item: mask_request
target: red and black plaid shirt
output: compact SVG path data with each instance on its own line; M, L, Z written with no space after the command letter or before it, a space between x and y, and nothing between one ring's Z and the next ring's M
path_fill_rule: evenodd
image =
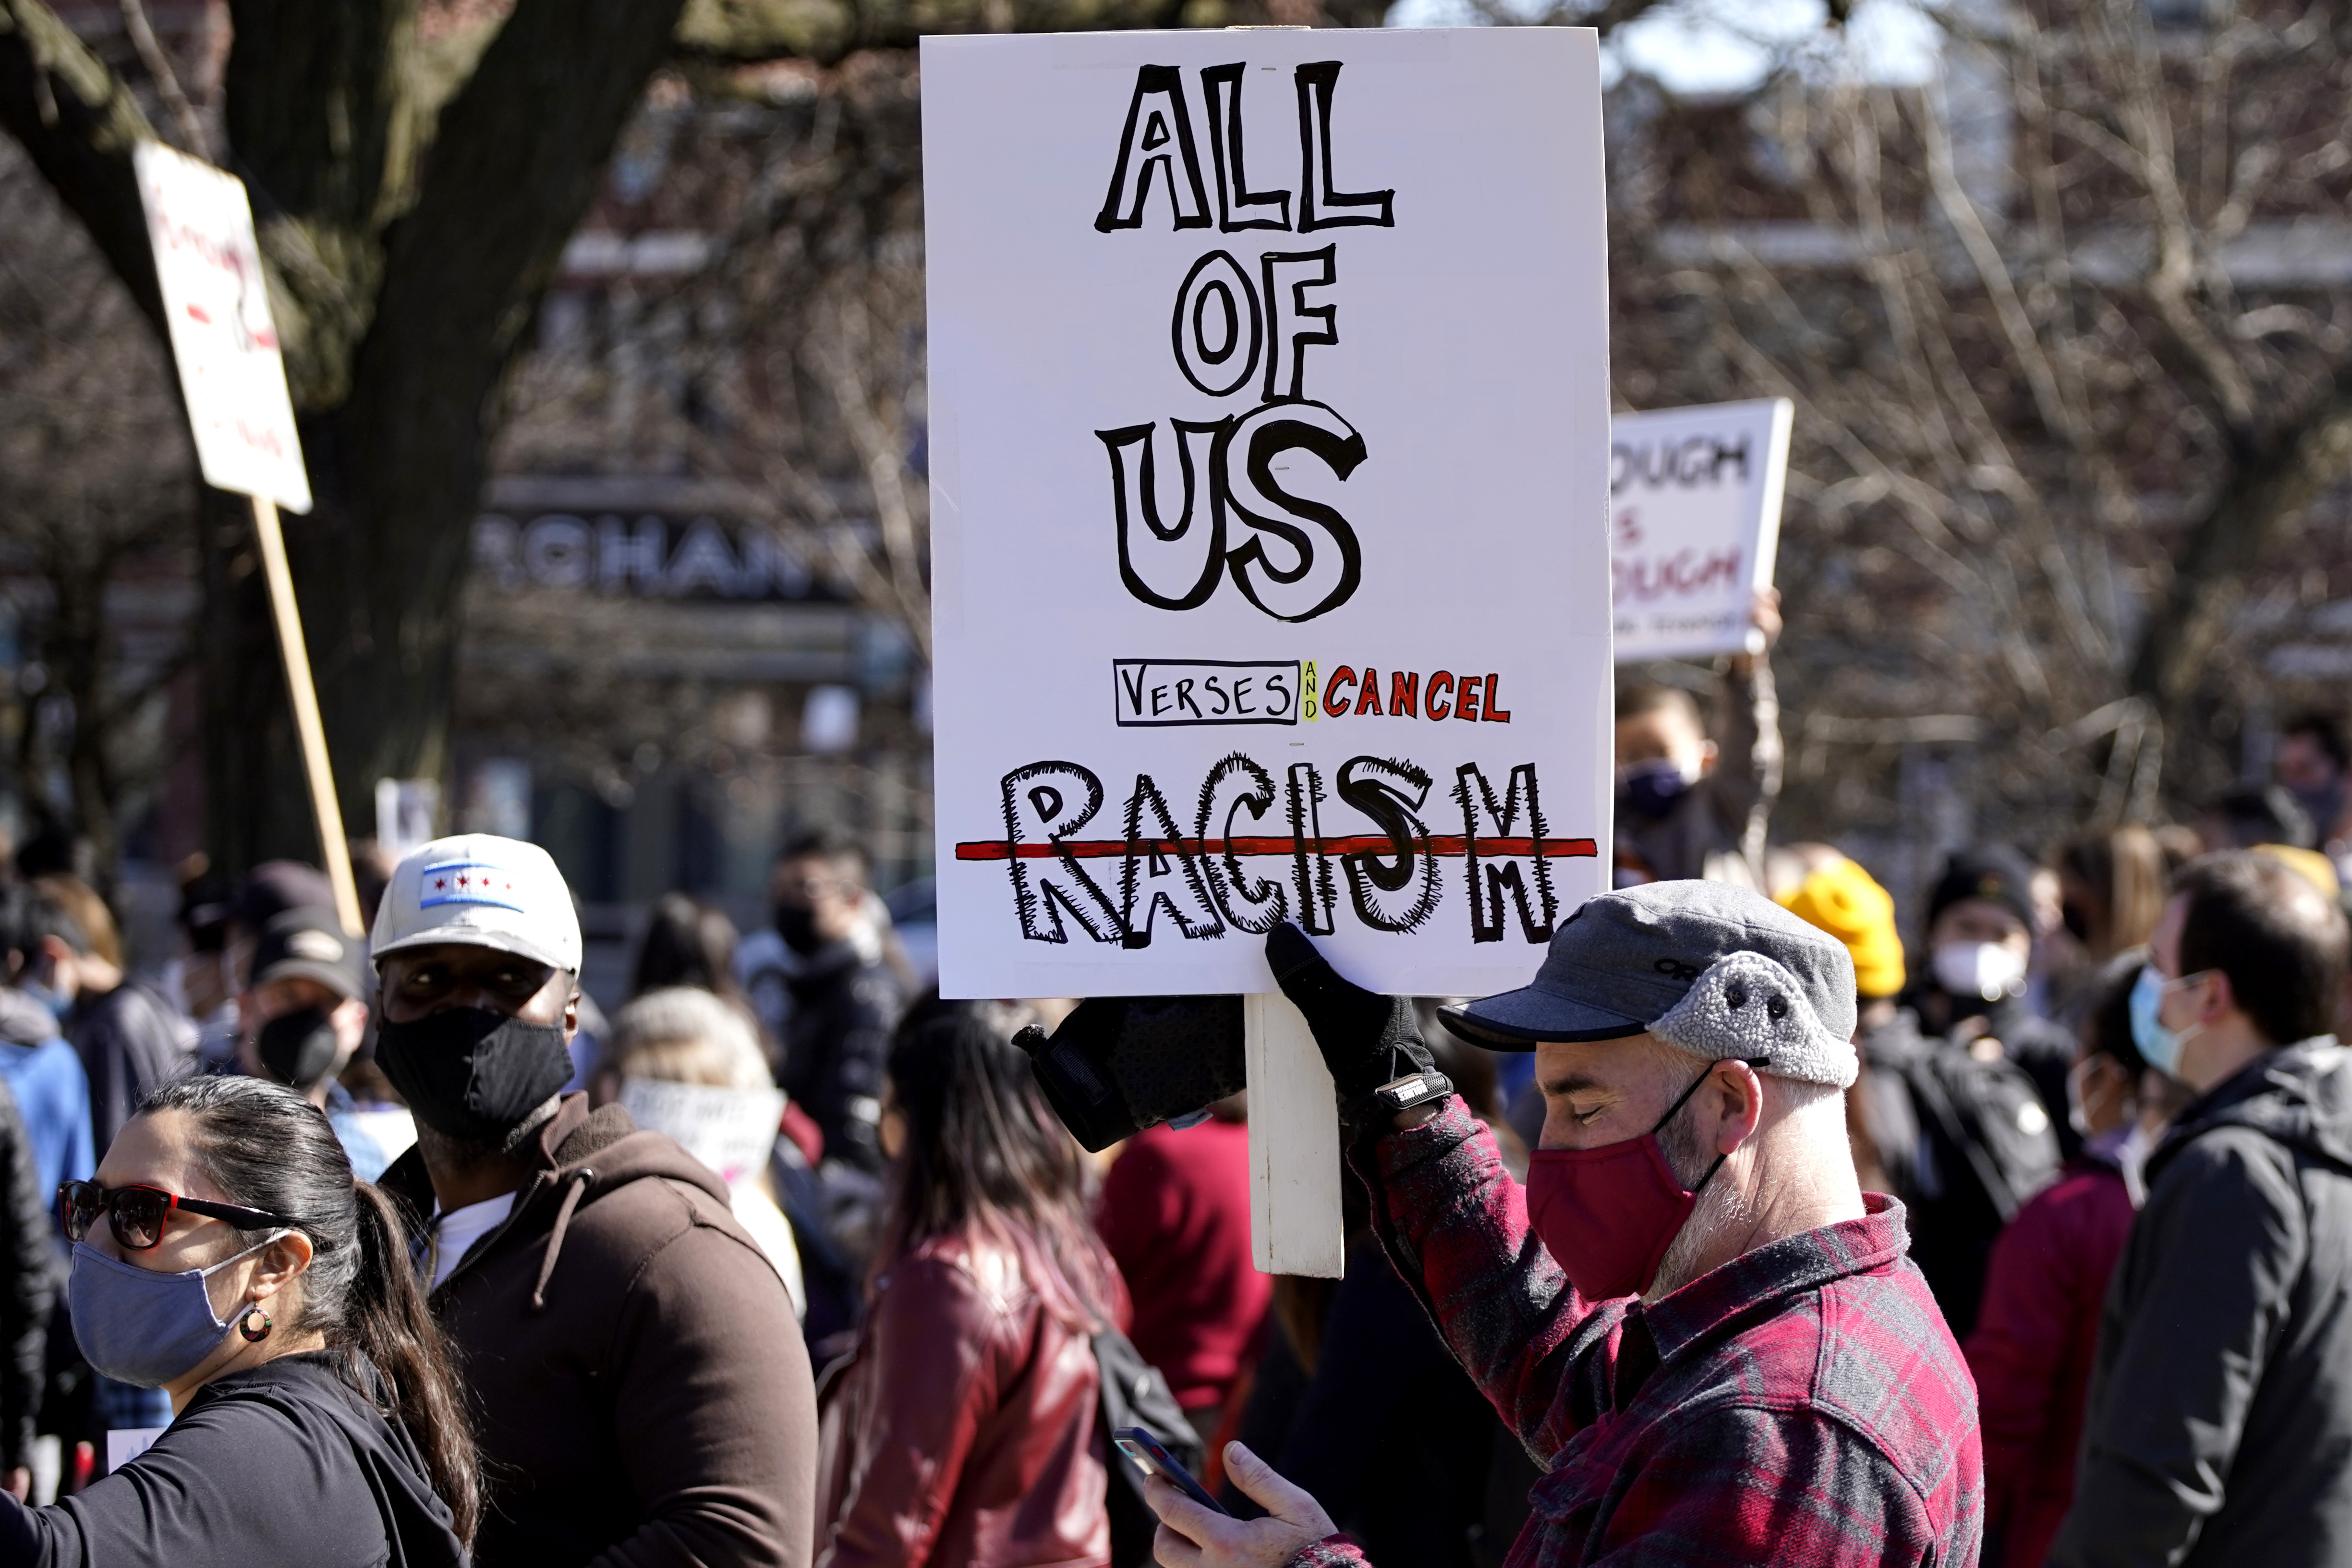
M1456 1356L1533 1455L1552 1456L1507 1568L1568 1568L1580 1564L1930 1564L1949 1568L1978 1563L1982 1527L1982 1471L1974 1384L1922 1276L1906 1259L1907 1234L1900 1205L1871 1194L1866 1216L1799 1234L1749 1252L1645 1308L1632 1297L1593 1303L1577 1295L1528 1226L1523 1188L1503 1169L1492 1137L1457 1100L1426 1127L1388 1137L1358 1159L1390 1257L1423 1299ZM1295 1558L1308 1568L1361 1567L1361 1552L1338 1536Z

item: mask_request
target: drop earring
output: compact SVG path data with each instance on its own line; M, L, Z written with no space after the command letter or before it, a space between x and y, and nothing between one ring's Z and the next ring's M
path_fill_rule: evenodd
M238 1332L247 1343L257 1343L267 1339L273 1326L271 1317L257 1301L249 1307L238 1321ZM260 1319L258 1328L255 1326L254 1320L257 1316Z

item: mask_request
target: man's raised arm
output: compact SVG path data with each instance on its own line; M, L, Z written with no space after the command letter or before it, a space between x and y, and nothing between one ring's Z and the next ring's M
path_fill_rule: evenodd
M1398 1112L1379 1096L1381 1087L1435 1070L1407 1000L1374 994L1340 977L1296 928L1282 924L1268 935L1267 953L1279 984L1306 1017L1338 1088L1350 1163L1371 1194L1374 1226L1400 1274L1423 1302L1453 1352L1529 1451L1547 1458L1607 1405L1611 1362L1626 1300L1592 1303L1578 1296L1530 1229L1523 1188L1504 1169L1493 1134L1455 1096Z

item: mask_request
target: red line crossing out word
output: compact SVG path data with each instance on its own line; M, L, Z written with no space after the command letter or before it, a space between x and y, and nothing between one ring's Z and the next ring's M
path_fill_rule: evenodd
M1299 852L1300 840L1291 837L1240 837L1228 839L1099 839L1016 843L1003 839L959 842L955 858L960 861L999 861L1020 859L1119 858L1132 854L1288 857ZM1548 838L1540 841L1528 837L1484 837L1475 839L1475 851L1480 858L1541 857L1545 858L1596 858L1597 842L1591 838ZM1338 856L1393 851L1394 842L1387 834L1307 839L1307 852ZM1463 858L1471 852L1474 841L1466 836L1431 836L1412 840L1416 852L1445 858Z

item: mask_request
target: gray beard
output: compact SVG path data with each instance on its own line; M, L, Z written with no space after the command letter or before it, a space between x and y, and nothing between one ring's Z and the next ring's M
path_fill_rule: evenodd
M1737 1185L1724 1180L1720 1167L1700 1193L1694 1210L1664 1253L1654 1281L1642 1299L1655 1301L1699 1276L1701 1258L1726 1238L1745 1229L1753 1219L1753 1205ZM1679 1113L1674 1122L1658 1135L1668 1163L1685 1189L1707 1176L1707 1167L1715 1163L1711 1152L1698 1149L1695 1136Z

